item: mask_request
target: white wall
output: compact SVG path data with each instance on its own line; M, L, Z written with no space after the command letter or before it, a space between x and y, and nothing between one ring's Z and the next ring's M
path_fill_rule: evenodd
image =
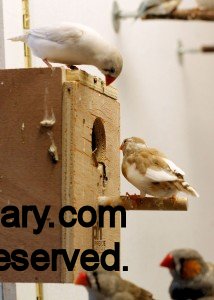
M22 20L22 1L18 0L1 0L3 4L3 18L4 26L5 48L5 64L6 68L19 68L24 67L24 51L23 44L21 43L12 43L12 42L7 40L7 39L15 36L18 34L22 33L22 27L23 29Z
M187 178L198 190L201 196L200 200L191 198L188 213L170 212L129 212L127 226L122 233L122 264L129 266L129 272L124 273L123 276L152 291L157 299L165 300L169 299L167 290L170 282L170 277L167 271L159 267L159 263L165 254L172 249L179 247L191 247L197 249L209 260L214 261L214 244L212 240L214 231L214 221L213 217L214 207L213 196L214 142L213 122L214 100L214 55L186 55L183 66L179 65L176 55L176 45L178 39L182 39L186 47L193 47L205 44L214 44L214 23L197 22L155 21L123 21L119 35L114 34L111 22L111 11L112 1L100 0L89 1L85 0L31 0L31 20L32 26L39 26L62 21L72 21L84 23L97 29L101 34L119 47L124 57L124 70L117 83L120 95L121 105L121 139L134 135L143 137L149 145L157 147L167 154L182 168L186 171ZM14 60L15 54L23 49L7 41L7 66L20 67L21 60ZM120 0L120 6L126 10L134 10L139 4L140 0ZM122 178L122 193L137 191ZM39 59L33 59L34 66L44 65ZM77 300L76 293L71 291L71 299ZM20 20L14 17L14 23L19 24ZM185 3L194 4L191 0L184 0ZM94 69L90 68L91 72L98 74ZM81 299L87 299L83 294Z
M5 57L4 40L4 36L3 19L3 7L2 0L0 0L0 68L4 68L5 66Z

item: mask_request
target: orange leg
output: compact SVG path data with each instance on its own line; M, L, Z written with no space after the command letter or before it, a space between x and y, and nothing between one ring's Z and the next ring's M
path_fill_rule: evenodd
M53 68L49 61L47 59L43 59L43 61L48 67Z
M141 195L136 195L138 194L130 195L127 191L126 196L128 196L131 200L135 201L139 201L137 200L142 199Z

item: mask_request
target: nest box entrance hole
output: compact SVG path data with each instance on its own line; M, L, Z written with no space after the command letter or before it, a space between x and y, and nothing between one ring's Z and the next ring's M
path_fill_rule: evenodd
M103 180L105 183L108 179L106 175L106 167L105 163L106 151L106 138L105 129L102 121L101 118L96 118L93 125L92 132L92 155L95 162L95 166L100 169L102 169L102 174Z

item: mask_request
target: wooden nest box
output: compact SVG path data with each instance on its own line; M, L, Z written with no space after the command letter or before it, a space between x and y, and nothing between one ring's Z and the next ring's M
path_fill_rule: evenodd
M9 204L19 208L20 212L23 205L36 205L41 213L46 205L51 205L48 221L40 234L33 234L33 229L37 227L34 217L29 213L28 228L6 228L0 224L1 248L6 250L10 253L15 249L25 249L29 256L35 249L43 249L49 252L53 249L66 249L69 256L72 256L74 249L86 250L87 249L95 249L99 254L105 249L112 249L114 242L119 242L119 221L116 228L105 227L101 230L97 227L84 228L78 223L71 228L64 228L57 222L60 209L67 205L73 206L77 211L82 207L88 205L97 208L97 196L112 194L119 197L119 106L115 89L108 87L100 80L91 76L84 72L67 70L59 68L33 68L29 69L22 69L0 70L0 122L1 126L0 137L0 201L1 209ZM30 267L26 271L18 272L11 268L0 273L0 281L17 282L72 282L75 276L80 270L79 260L73 272L69 272L61 261L57 272L49 270L39 272Z

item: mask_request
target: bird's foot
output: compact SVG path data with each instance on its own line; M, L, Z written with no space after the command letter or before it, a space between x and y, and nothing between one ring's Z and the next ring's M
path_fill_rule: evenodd
M46 65L52 69L53 69L53 67L47 59L43 59L43 61Z
M66 65L69 69L74 70L79 70L79 68L73 65Z
M141 195L139 195L135 194L131 195L127 192L126 191L126 196L133 201L140 201L138 200L142 199Z
M136 195L138 194L131 195L128 193L126 193L126 195L130 201L131 203L132 208L138 207L138 204L139 206L141 199L142 201L142 196L140 195Z
M176 195L173 195L171 198L171 200L173 204L174 205L177 199Z

